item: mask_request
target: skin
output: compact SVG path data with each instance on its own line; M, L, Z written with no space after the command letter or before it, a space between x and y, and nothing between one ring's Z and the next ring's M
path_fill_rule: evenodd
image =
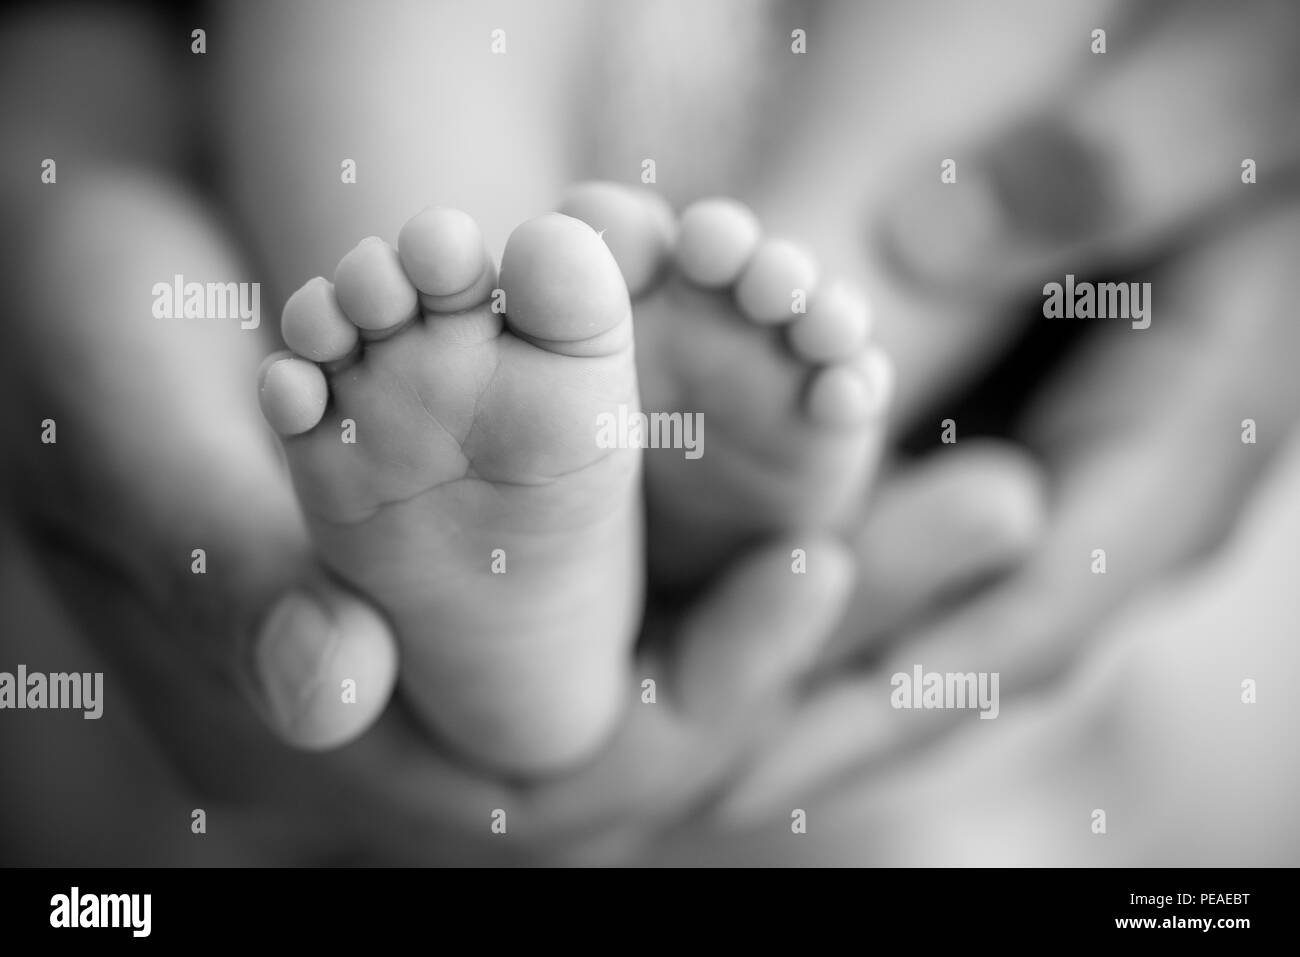
M48 860L51 846L65 847L70 859L127 859L135 850L94 835L153 832L158 861L339 860L389 853L454 860L482 849L451 838L481 825L488 800L517 807L512 787L435 751L395 706L372 734L329 759L289 752L277 737L296 747L320 747L320 716L337 701L338 680L393 652L384 619L326 573L314 559L286 477L253 405L252 383L269 329L141 323L135 291L178 269L191 276L250 274L238 246L207 200L182 174L180 111L159 97L168 89L166 43L150 24L86 18L76 38L38 21L16 34L6 68L19 78L43 62L70 93L85 63L120 82L102 84L100 109L55 119L61 166L81 173L50 191L15 168L3 200L25 228L10 232L17 269L14 348L5 352L7 431L18 436L46 414L58 420L60 446L24 447L25 464L10 489L18 534L8 560L14 635L59 641L73 659L104 660L107 687L117 689L105 728L114 726L113 770L100 778L106 797L77 840L55 842L39 828L9 836L17 860ZM828 586L790 595L789 547L782 547L778 569L702 600L708 627L685 628L684 654L723 645L712 668L686 667L699 690L710 673L723 688L757 661L775 660L775 675L758 675L760 694L740 686L740 718L719 723L714 702L703 725L666 717L650 732L631 732L599 770L529 794L534 835L571 834L590 820L636 821L648 796L626 769L646 766L662 776L653 820L684 814L715 791L724 773L746 752L755 701L769 707L802 672L836 607ZM255 647L256 632L274 599L296 588L316 595L349 637L323 665ZM8 799L18 818L42 821L43 795L69 793L63 772L31 756ZM347 722L324 727L331 743L355 737L385 709L383 695L364 697ZM186 821L195 807L207 810L224 841L198 844L168 823ZM296 666L295 710L275 706L277 663ZM794 641L799 654L754 656L754 635L771 626L771 644ZM108 116L147 116L153 110L154 130L123 130ZM107 51L135 48L134 70L111 69ZM12 99L4 108L14 130L38 128ZM82 754L83 740L74 735L43 744L59 753ZM804 541L814 567L838 567L811 538ZM205 575L192 574L192 551L199 544L210 555ZM153 797L143 808L125 798L142 783ZM616 838L610 847L635 848L640 841ZM358 827L356 807L373 809ZM224 410L214 429L210 409ZM13 753L27 753L20 735Z
M321 403L309 428L284 437L286 455L315 545L330 568L387 612L402 646L401 676L407 701L449 746L502 773L548 773L580 763L607 741L623 710L622 688L641 609L640 461L635 448L601 449L593 439L596 417L619 406L638 407L630 306L616 263L595 232L578 220L553 212L519 225L507 248L500 279L509 310L503 318L488 302L492 281L483 284L478 300L453 313L429 312L366 346L363 355L329 373L331 406ZM390 257L336 271L335 295L354 322L376 298L356 294L357 282L382 282L384 292L402 291L414 311L417 291L401 267L384 270L395 252L375 240L349 255ZM263 372L262 403L271 421L298 396L300 383L276 378L286 366L325 378L307 359L283 356ZM339 421L356 422L357 443L340 442ZM504 576L493 571L498 549L506 562ZM480 262L465 285L494 267ZM392 314L398 323L411 319L406 307ZM482 257L480 235L465 238ZM454 245L454 238L436 235L428 241ZM438 234L450 225L431 220Z
M965 335L984 340L969 351L974 371L982 348L1013 333L1015 317L1034 315L1042 284L1100 261L1141 263L1132 278L1152 281L1157 311L1151 329L1097 328L1043 391L1032 397L1012 427L1047 469L1050 506L1044 536L1021 568L961 610L913 634L862 681L870 684L919 660L938 670L1000 670L1003 696L1031 693L1062 675L1086 648L1088 634L1132 597L1221 544L1241 502L1295 420L1296 396L1285 357L1295 349L1295 329L1285 316L1295 293L1289 265L1296 251L1287 163L1297 155L1288 137L1294 125L1294 10L1285 4L1259 3L1249 21L1227 16L1212 4L1158 5L1148 20L1129 24L1144 45L1115 64L1116 75L1053 89L990 135L972 136L963 152L977 184L984 167L1020 168L1019 193L1042 197L1045 209L1064 208L1059 195L1083 182L1100 184L1094 202L1104 211L1080 234L1077 223L1027 223L1015 208L991 204L978 214L922 197L919 183L892 203L877 203L872 219L882 227L863 267L887 302L906 296L916 310L884 310L885 317L906 315L917 330L902 334L885 319L879 333L900 364L899 416L918 406L906 387L909 349L920 346L936 364L946 349L966 347ZM820 728L887 725L887 701L849 691L819 718ZM908 248L928 248L963 215L961 239L948 254L904 268L897 238L888 238L905 211L910 218ZM873 750L881 761L945 730L938 721L904 723L879 736ZM1191 55L1209 37L1231 57L1260 62L1259 71L1221 75ZM1024 161L1062 135L1058 127L1074 129L1072 176L1063 178L1058 164ZM1275 177L1247 187L1240 178L1246 144L1266 144ZM1122 571L1080 588L1079 575L1097 546L1122 556ZM1201 91L1169 123L1154 128L1143 120L1172 89ZM1240 454L1241 420L1263 416L1273 425L1247 455ZM959 396L934 403L935 418L963 416ZM1216 129L1208 155L1191 147L1193 129ZM790 754L816 735L810 728L791 731ZM829 191L847 183L829 172L812 180Z
M870 341L867 305L860 291L819 275L815 258L792 244L764 236L754 213L732 200L703 200L675 215L653 191L597 182L571 188L561 208L606 235L615 230L619 238L612 250L633 294L639 386L643 410L694 415L701 424L694 451L654 447L645 450L649 577L656 586L695 587L753 542L789 529L842 529L857 518L873 478L892 385L892 366ZM793 289L805 298L798 312L793 304Z
M140 472L151 477L150 481L156 484L145 487L149 493L171 489L190 489L191 493L181 494L176 499L158 498L156 494L143 494L139 475L108 476L96 475L96 484L84 480L80 486L75 486L60 496L62 501L75 503L85 510L78 514L46 515L30 510L31 498L22 499L27 525L35 525L41 530L37 537L43 541L52 541L51 532L57 528L61 534L77 534L78 530L90 528L103 529L115 529L110 519L116 518L118 531L104 535L98 554L107 555L109 565L123 570L140 594L149 596L148 603L175 622L184 626L177 632L193 638L193 645L204 653L204 660L212 660L218 669L238 675L245 673L246 644L251 625L272 595L280 588L300 576L309 576L316 573L302 549L301 529L289 508L280 505L288 501L284 487L272 478L276 473L272 457L268 452L250 456L247 461L259 463L251 472L241 471L242 476L253 476L253 480L245 480L242 484L237 482L209 484L207 488L193 476L177 470L176 463L168 461L154 462L159 467ZM86 116L73 117L71 122L59 127L68 138L62 155L77 155L76 150L85 150L84 156L100 161L120 162L124 159L132 163L171 164L176 159L173 147L166 145L180 142L179 137L158 133L160 119L174 114L169 103L160 102L157 110L139 109L140 104L152 102L158 91L168 89L169 84L156 82L156 77L138 77L128 71L124 78L118 70L104 70L100 74L119 76L124 86L104 91L105 97L120 96L122 104L130 104L131 109L114 110L90 110ZM206 379L201 370L213 368L212 348L222 351L228 348L234 356L229 367L232 371L255 366L260 351L245 340L222 341L214 333L213 345L208 349L202 364L195 359L188 364L180 358L186 355L185 349L178 345L174 352L158 347L166 361L152 364L174 378L182 387L167 389L160 384L157 393L145 391L129 403L117 406L112 415L101 416L98 422L92 419L95 428L85 430L87 434L114 435L122 441L130 441L133 435L145 434L132 428L114 432L113 424L123 422L150 422L150 416L165 415L160 432L165 435L171 430L187 435L185 424L198 418L204 392L193 389L194 402L186 407L190 412L172 416L175 395L185 395L198 376ZM158 588L150 582L157 582L158 555L167 555L177 552L188 556L194 537L178 527L177 515L206 517L205 536L230 529L229 540L218 539L223 546L229 546L231 556L238 556L239 560L227 562L221 574L228 576L219 588L209 587L216 579L208 579L199 587L182 573L176 577L174 588ZM50 277L43 283L30 282L27 286L20 285L17 299L19 313L42 317L42 323L33 327L45 330L60 329L58 322L72 317L88 315L104 309L103 290L112 287L116 273L110 264L103 282L97 286L88 283L84 288L90 290L78 301L76 290L60 290L60 284ZM1133 447L1103 442L1082 443L1094 451L1086 455L1070 455L1063 452L1055 457L1061 475L1076 473L1077 479L1072 486L1076 491L1069 496L1069 501L1079 503L1061 512L1058 528L1067 529L1082 516L1088 513L1088 502L1098 503L1096 488L1108 485L1091 480L1098 477L1114 479L1110 484L1116 487L1123 487L1122 474L1111 475L1099 470L1108 460L1113 463L1120 450ZM1059 595L1061 586L1058 581L1056 593L1046 589L1040 592L1030 592L1026 587L1034 579L1018 577L1012 580L1016 588L999 592L1003 597L1010 596L1016 598L1014 602L982 606L1002 609L997 621L1012 621L1011 615L1040 611L1052 613L1052 620L1061 626L1052 626L1051 630L1064 636L1077 636L1079 632L1078 624L1086 624L1093 619L1093 612L1081 613L1069 602L1057 604L1048 596ZM1198 507L1187 507L1187 514L1193 516L1209 516L1210 526L1195 525L1185 541L1192 544L1180 545L1181 549L1202 547L1207 538L1212 540L1222 526L1221 507L1226 499L1233 502L1240 493L1232 490L1237 477L1231 471L1227 474L1215 474L1208 483L1198 483L1197 494L1188 496L1186 501L1194 503ZM55 354L49 343L57 343L60 347L83 341L87 343L88 359L79 366L72 362L71 368L90 374L96 369L111 368L116 364L104 361L104 357L113 355L113 342L92 340L86 336L86 330L80 327L73 327L64 332L43 332L33 335L21 348L17 348L8 355L24 357L24 361ZM49 395L48 382L65 381L69 363L61 364L57 371L62 374L49 377L38 376L21 368L22 363L10 359L7 372L13 372L12 376L6 375L6 381L12 384L17 400L6 404L6 411L16 416L12 435L21 432L22 423L30 421L17 416L16 410L26 410L57 403L58 397ZM110 46L99 42L100 36L81 50L61 37L50 51L51 59L43 60L39 44L19 44L16 55L6 59L7 68L20 77L37 62L56 62L57 57L66 56L70 63L93 63L95 57ZM914 309L892 308L878 309L888 316L911 319L915 314L919 303L953 303L951 296L940 295L928 288L924 290L912 289L901 279L889 279L887 270L882 266L870 274L880 278L880 290L899 304L910 303ZM246 434L241 426L224 434L220 443L215 442L195 458L208 461L220 461L236 456L240 461L255 448L265 448L264 436L254 430L250 416ZM783 195L780 189L765 190L773 198L760 206L763 217L779 224L783 222L794 232L802 232L796 228L800 217L808 217L810 207L816 207L806 197L801 201L796 199L800 194L792 189L784 190L784 199L774 198ZM950 338L940 322L934 325L938 332L927 340L901 336L892 342L900 369L932 369L937 367L922 364L922 357L935 355L930 346ZM1054 409L1067 420L1071 406L1086 405L1087 389L1076 386L1072 394L1069 390L1043 406L1044 410ZM122 237L117 233L98 235L92 231L87 241L91 244L83 262L94 262L96 257L103 258L104 252L122 244ZM835 236L846 237L856 234L857 226L845 222L842 226L831 230L825 235L828 248L839 250L844 256L857 255L858 246L851 242L837 241ZM130 125L115 133L102 119L107 115L150 116L148 136L143 129L133 136ZM1004 633L1005 629L971 629L972 619L966 618L962 627L954 627L948 633L950 643L964 642L967 635L974 634ZM32 195L18 195L29 189L26 185L17 188L7 185L6 203L13 203L12 208L20 210L33 199ZM179 228L186 229L195 221L194 206L187 201L180 203L185 209L174 218ZM841 206L852 206L844 201L844 192L835 190L833 176L812 177L812 182L827 184ZM137 363L140 356L133 341L121 347L122 363ZM1171 560L1176 561L1179 556L1157 555L1146 567L1156 573L1167 567ZM1128 508L1134 521L1147 515L1146 503L1137 497ZM982 333L974 343L991 351L996 351L999 337ZM65 222L70 235L77 235L73 225L81 225L86 221L92 221L75 210ZM235 512L250 516L247 522L248 528L231 529L228 516ZM146 55L130 59L146 72L154 62L163 62L161 58ZM26 184L32 180L24 171L16 170L14 175L5 177L6 184ZM912 376L900 375L900 381L917 382L931 382L945 377L924 375ZM853 151L846 149L829 149L825 151L828 156L845 157L845 163L853 159ZM46 295L54 288L70 298L61 303L56 299L52 308ZM248 399L236 399L237 389L231 384L229 394L229 408L237 408ZM899 136L898 141L911 149L923 137L919 135ZM950 369L967 368L972 376L977 364L958 359L954 361ZM1017 642L1021 653L1032 650L1022 630L1010 632L1021 637ZM1174 201L1170 208L1186 210L1197 205L1194 200L1185 198L1183 202ZM1110 368L1103 355L1101 359L1094 358L1092 367L1098 375L1101 370ZM1169 216L1154 220L1143 215L1140 208L1134 218L1139 222L1155 221L1170 222ZM6 119L11 118L20 107L16 102L6 101ZM218 256L228 256L232 245L222 242L216 244ZM88 462L113 461L114 457L101 453L95 456L87 456ZM328 261L328 257L316 257L313 250L304 248L300 255L310 257L312 261ZM999 294L989 296L989 300L998 301L1006 291L1000 279L995 285ZM75 78L76 70L61 71L55 68L49 75L56 78L65 75ZM1070 642L1063 639L1049 643L1050 649L1070 648ZM214 399L223 403L228 401L218 386L212 386ZM912 740L912 734L892 738L891 747L897 747L900 742ZM951 305L939 310L939 314L960 315L960 311ZM1283 37L1295 34L1268 28L1269 37ZM1266 129L1283 128L1283 124L1272 123L1266 119L1259 125ZM1094 255L1108 249L1103 240L1090 249ZM1148 248L1160 248L1161 237L1149 238ZM538 188L533 195L539 204L550 200L540 197L545 188ZM1258 18L1240 17L1237 22L1247 25L1258 22ZM1187 197L1205 195L1204 189L1188 189ZM357 229L347 234L351 236L377 231L373 229ZM848 760L841 757L841 765L846 761L850 764L861 755L855 750ZM1087 101L1087 88L1084 84L1082 96L1067 102ZM75 422L79 411L66 404L58 409L68 408ZM831 35L852 36L852 31L846 30L831 31ZM1052 53L1048 44L1039 47L1046 59ZM788 165L790 172L787 181L793 184L794 165L792 160ZM962 310L967 311L973 309L967 296L963 301ZM337 235L333 230L315 230L318 235ZM298 250L298 244L282 243L281 248ZM539 115L525 104L520 113ZM196 501L191 492L197 488L201 494L202 501ZM149 152L139 154L140 144L149 144ZM1068 660L1068 656L1048 655L1059 662ZM1124 388L1114 389L1119 396L1130 394ZM1097 454L1097 450L1108 448L1111 456ZM238 502L242 509L232 510L229 506L233 502ZM1073 243L1057 244L1064 249L1073 249ZM1152 428L1159 429L1159 420L1152 417ZM85 495L83 489L97 489L94 495ZM972 114L972 121L983 122L985 118ZM1022 104L1028 113L1038 113L1027 104ZM162 119L164 130L176 128L166 125L171 121ZM201 233L219 232L205 226ZM245 549L240 546L240 542L255 543ZM67 102L77 103L77 97L66 97ZM1066 541L1069 535L1057 536L1057 541ZM1047 104L1054 109L1059 108L1059 103L1051 102ZM371 204L361 203L359 207L378 208ZM1171 149L1165 144L1155 154ZM503 214L499 222L508 222L509 216ZM1135 386L1131 393L1136 396L1142 394ZM1166 250L1172 259L1178 250ZM45 218L41 216L30 220L34 224ZM138 454L147 456L147 450L141 447ZM15 84L5 84L5 89L15 89ZM1090 471L1082 467L1091 463L1094 470ZM1125 380L1130 383L1136 376L1136 372ZM196 271L203 271L205 266L200 262ZM1042 670L1036 667L1026 670L1030 673ZM257 177L245 177L248 182L255 182ZM216 260L222 264L231 261L227 258ZM1033 89L1033 84L1021 84L1024 88ZM967 343L953 350L960 353ZM890 298L884 298L883 304L889 306ZM17 230L18 234L27 235L29 231ZM473 208L478 208L470 202L462 204ZM159 402L158 396L165 396L167 401ZM1202 497L1200 489L1209 488ZM261 245L275 247L262 240ZM1107 386L1113 386L1115 381L1109 380ZM1045 410L1043 417L1052 418ZM123 49L119 44L111 49ZM383 216L382 212L368 215ZM909 408L905 400L902 408ZM842 732L837 740L844 740ZM73 274L85 275L79 270ZM918 657L917 652L908 657ZM155 228L152 235L159 235ZM874 88L883 88L883 83ZM133 211L139 206L130 206ZM282 218L273 218L282 223ZM868 61L872 58L858 58ZM160 150L156 144L163 144ZM183 185L179 191L184 194ZM1147 574L1147 580L1154 576ZM77 59L79 51L82 59ZM129 217L120 217L129 221Z

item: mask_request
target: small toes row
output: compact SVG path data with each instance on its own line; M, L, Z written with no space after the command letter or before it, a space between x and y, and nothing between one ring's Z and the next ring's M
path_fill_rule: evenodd
M378 237L365 238L339 260L332 283L320 276L309 281L290 297L282 314L281 329L285 344L297 354L314 362L336 362L349 356L363 339L381 339L396 332L419 315L422 304L428 312L455 312L486 301L495 282L495 270L478 226L470 216L458 210L434 207L423 211L403 225L396 249Z
M805 361L823 363L852 359L868 345L870 322L867 302L862 293L844 281L820 285L816 261L802 246L780 238L764 238L757 218L745 205L730 199L704 199L687 208L681 216L674 256L679 272L695 285L717 289L731 287L737 308L750 320L761 325L787 325L791 349Z
M813 421L832 426L855 426L882 415L892 395L893 371L887 356L870 342L871 321L868 302L862 292L847 281L820 282L816 260L802 247L787 240L763 237L758 218L744 205L731 199L705 199L683 211L673 253L677 269L690 283L713 290L730 288L737 310L757 325L784 326L788 346L797 358L814 365L805 398L805 410Z
M279 352L265 360L259 374L259 394L265 418L280 435L291 436L311 430L323 417L330 390L320 365L340 364L359 355L363 342L389 338L417 318L422 313L453 313L487 301L496 282L496 269L476 222L460 210L432 207L416 215L401 228L397 248L376 237L365 238L339 260L332 282L320 276L308 281L288 298L281 316L281 335L290 352Z
M820 286L816 261L803 247L789 241L764 237L758 218L743 204L727 198L704 199L688 207L676 222L668 204L653 191L607 182L587 182L574 187L561 202L560 211L598 229L620 268L633 299L650 289L670 261L691 284L710 289L731 288L737 308L750 320L761 325L787 325L791 349L806 362L825 363L850 360L866 349L870 332L869 305L861 292L843 281Z

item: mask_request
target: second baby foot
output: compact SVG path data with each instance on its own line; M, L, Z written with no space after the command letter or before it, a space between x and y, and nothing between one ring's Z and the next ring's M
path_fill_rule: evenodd
M763 238L755 215L738 202L722 199L703 200L686 209L677 222L654 193L607 183L587 183L572 190L560 208L600 231L623 271L633 299L643 409L648 417L656 412L698 414L697 449L649 448L646 454L651 569L655 581L666 585L690 584L716 569L751 540L795 527L837 527L848 522L863 505L882 439L883 418L892 390L892 365L870 340L867 302L845 282L822 283L812 256L787 241Z
M600 448L593 427L600 414L638 405L629 301L616 262L596 233L580 221L553 212L517 227L503 253L500 283L476 223L458 210L432 208L416 216L402 228L397 250L377 238L366 239L339 262L332 281L308 281L286 304L281 329L291 352L271 356L262 368L260 392L264 413L282 440L315 544L329 567L391 615L402 652L401 685L408 703L445 741L472 757L505 772L542 773L590 756L614 726L628 692L627 667L641 612L640 452Z

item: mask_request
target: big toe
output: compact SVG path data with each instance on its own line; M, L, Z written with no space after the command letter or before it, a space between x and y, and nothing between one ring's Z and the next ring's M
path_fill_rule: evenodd
M512 330L542 348L567 355L582 356L610 355L631 343L631 312L627 288L615 259L599 235L586 222L558 213L549 213L523 223L511 234L502 257L501 286L505 294L506 318Z
M560 212L586 222L602 237L621 270L630 295L636 297L652 286L669 256L675 229L674 217L669 206L659 195L648 189L637 189L610 182L589 182L573 187L560 205Z

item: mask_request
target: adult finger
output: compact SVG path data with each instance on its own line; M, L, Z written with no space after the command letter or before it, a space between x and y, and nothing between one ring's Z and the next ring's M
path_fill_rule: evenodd
M272 728L291 744L309 749L334 746L356 736L376 718L390 696L396 665L395 647L386 622L366 602L340 587L314 562L288 481L257 409L255 369L266 346L238 321L161 320L152 314L149 291L178 274L243 281L248 275L204 206L182 186L157 175L92 173L61 189L36 218L19 249L15 336L18 341L5 422L6 433L22 443L24 468L15 477L15 504L36 540L84 552L146 599L178 640L193 644L196 667L215 667L242 685Z
M1040 466L1021 448L993 440L972 440L933 452L917 463L898 469L883 482L853 543L858 572L854 594L835 637L826 645L821 668L830 668L867 649L906 624L934 614L974 586L1009 570L1030 554L1040 538L1046 521L1046 480Z
M1055 434L1058 483L1050 526L1039 547L1017 573L950 616L897 644L881 664L865 675L843 678L820 694L762 752L762 758L734 788L728 812L740 820L787 799L792 781L802 786L905 751L973 717L968 710L896 710L890 699L892 676L913 671L999 674L999 708L1006 708L1060 674L1085 648L1090 634L1129 599L1218 545L1234 521L1238 504L1300 414L1300 388L1289 368L1300 338L1291 316L1300 281L1291 265L1300 251L1300 211L1292 207L1221 237L1165 274L1161 287L1170 289L1166 322L1152 325L1147 338L1102 340L1062 380L1030 427L1044 447Z
M1300 12L1284 0L1256 0L1229 10L1213 2L1167 3L1113 24L1105 36L1106 52L1091 56L1063 90L1049 91L1041 107L965 149L944 153L956 162L955 182L944 183L930 163L897 193L883 215L880 237L886 255L904 272L923 283L961 291L963 296L1018 287L1070 269L1077 272L1097 261L1138 257L1195 225L1217 221L1225 208L1287 186L1300 158L1300 99L1292 67L1300 47ZM1254 189L1243 189L1245 160L1253 160ZM1080 36L1080 50L1098 41Z

